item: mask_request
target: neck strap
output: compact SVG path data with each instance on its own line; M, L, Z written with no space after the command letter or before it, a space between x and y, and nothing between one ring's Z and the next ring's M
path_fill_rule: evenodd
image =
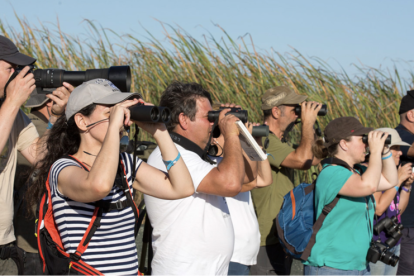
M187 150L191 151L195 153L202 159L207 162L211 164L215 164L215 162L210 159L207 155L205 151L202 149L196 144L190 140L174 132L170 132L170 136L174 143L175 143L181 146Z

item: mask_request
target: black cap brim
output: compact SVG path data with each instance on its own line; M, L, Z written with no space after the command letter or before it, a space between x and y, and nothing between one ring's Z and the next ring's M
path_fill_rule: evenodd
M33 58L23 54L19 52L9 56L4 57L0 57L0 60L3 60L10 63L23 66L26 65L30 65L36 62L36 59Z

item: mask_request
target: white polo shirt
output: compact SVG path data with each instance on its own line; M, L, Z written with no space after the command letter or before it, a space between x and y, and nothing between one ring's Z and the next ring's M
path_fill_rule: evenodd
M234 248L234 232L227 204L224 197L195 192L192 196L177 200L165 200L146 195L144 197L147 210L153 229L152 243L154 251L154 257L152 263L152 275L176 274L187 275L227 275L228 267ZM195 153L175 144L191 175L195 190L206 175L216 166L204 161ZM158 146L150 156L147 163L165 172L167 172Z
M235 238L235 242L233 255L230 261L250 266L256 264L258 254L260 246L260 234L258 222L254 209L250 191L243 192L233 197L226 197L226 201L229 209L233 225ZM223 158L220 157L209 157L218 164L219 164Z

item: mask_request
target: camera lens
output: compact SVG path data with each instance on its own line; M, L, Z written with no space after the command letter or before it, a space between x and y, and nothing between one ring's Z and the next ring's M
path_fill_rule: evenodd
M387 251L384 251L380 259L384 264L390 265L394 267L396 266L399 260L399 257L395 255L391 252Z

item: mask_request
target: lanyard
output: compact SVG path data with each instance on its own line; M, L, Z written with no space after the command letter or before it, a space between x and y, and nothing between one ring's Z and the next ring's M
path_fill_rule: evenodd
M369 200L367 200L368 197L364 197L366 204L366 217L368 221L369 229L368 227L368 232L370 239L372 238L373 234L373 229L370 218L369 213ZM369 198L370 198L374 206L374 212L375 212L376 208L375 199L374 200L373 195L370 195ZM374 214L377 221L377 215L376 217L375 213Z

